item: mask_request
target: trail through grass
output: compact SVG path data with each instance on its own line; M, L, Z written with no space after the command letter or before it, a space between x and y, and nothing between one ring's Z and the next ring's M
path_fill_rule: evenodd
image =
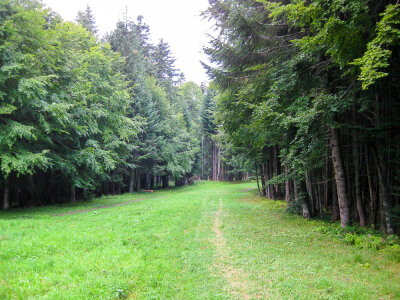
M393 299L400 298L400 265L376 250L360 250L318 232L314 228L325 225L319 221L308 221L284 213L284 202L262 199L254 195L254 183L237 184L201 182L195 185L179 189L100 198L87 203L14 211L0 214L0 299L260 299ZM136 201L127 205L98 209L99 206L110 205ZM76 214L65 214L73 211L83 211Z

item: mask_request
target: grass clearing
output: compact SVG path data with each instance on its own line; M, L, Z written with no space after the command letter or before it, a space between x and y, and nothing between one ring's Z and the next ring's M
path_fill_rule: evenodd
M224 183L201 182L192 186L171 190L99 198L87 203L12 211L0 214L0 299L116 299L120 298L155 299L254 299L258 298L315 299L400 299L400 265L384 254L372 249L359 249L320 233L315 228L323 226L321 221L305 221L299 217L285 214L283 202L266 200L254 195L254 190L243 191L254 187L254 183L234 184ZM104 205L110 205L132 201L139 198L144 200L132 204L61 216L56 215L78 210L84 210Z

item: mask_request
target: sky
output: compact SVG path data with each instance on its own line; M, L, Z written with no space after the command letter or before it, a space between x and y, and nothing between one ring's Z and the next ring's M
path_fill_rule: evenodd
M64 20L69 21L74 21L79 10L84 11L88 4L91 8L95 17L96 23L101 35L113 30L117 21L122 18L127 8L128 16L135 21L138 15L144 16L144 20L150 27L150 31L153 43L157 44L158 40L162 38L169 44L174 57L176 58L175 66L184 73L187 81L193 81L199 84L208 80L207 76L199 61L207 61L207 57L202 52L202 47L207 44L207 38L206 33L211 31L211 24L201 18L200 13L206 9L208 5L208 0L82 0L41 0L45 5L61 15Z

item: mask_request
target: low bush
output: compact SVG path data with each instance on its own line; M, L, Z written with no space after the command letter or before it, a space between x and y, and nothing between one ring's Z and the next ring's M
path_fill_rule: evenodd
M353 245L358 248L364 249L368 248L371 249L382 250L388 253L398 262L400 262L400 241L399 236L395 235L386 235L382 233L377 231L371 227L349 226L345 228L340 227L340 224L336 223L331 225L317 228L317 231L321 233L330 235L335 237L350 245Z

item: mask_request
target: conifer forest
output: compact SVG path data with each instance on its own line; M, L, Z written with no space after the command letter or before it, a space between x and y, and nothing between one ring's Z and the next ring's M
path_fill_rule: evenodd
M167 39L155 40L144 15L133 19L126 12L110 32L101 33L96 15L90 6L78 12L74 21L67 21L39 0L0 0L0 298L5 299L134 299L400 299L400 1L389 0L208 0L208 8L201 12L202 19L213 25L203 52L208 59L201 62L210 80L202 83L185 80L185 75L176 65L176 58ZM85 238L70 247L63 235L75 238L84 232ZM56 248L71 254L68 261L53 256ZM347 263L364 269L348 271L355 277L344 276ZM54 228L54 239L41 235L49 228ZM312 277L301 266L306 264L315 269ZM71 272L56 275L57 264ZM116 261L107 265L106 257L114 257ZM117 223L123 231L112 233ZM343 261L336 261L336 255L342 255Z
M372 225L392 234L400 222L400 147L400 98L399 74L400 62L400 4L395 1L210 1L210 7L204 14L215 21L219 32L205 51L217 67L206 67L220 90L217 115L222 125L222 130L218 133L224 146L233 149L251 161L261 182L260 189L265 196L274 199L284 199L307 219L317 215L323 216L325 210L330 212L333 221L340 220L341 226L345 227L351 223L358 223L362 226Z

